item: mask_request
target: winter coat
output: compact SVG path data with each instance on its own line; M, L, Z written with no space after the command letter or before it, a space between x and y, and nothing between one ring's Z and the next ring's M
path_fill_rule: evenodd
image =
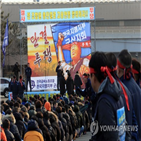
M20 113L14 113L14 114L16 121L16 126L18 127L19 133L22 139L24 138L24 135L26 131L26 128L23 121L22 116Z
M68 77L66 82L67 90L68 95L73 94L74 94L74 86L73 79L70 77Z
M18 82L16 81L11 83L11 88L10 89L12 92L13 96L17 96L18 94Z
M22 82L22 86L20 82L18 82L18 93L19 95L23 95L24 93L25 88L25 84L26 83Z
M61 113L63 118L67 121L67 124L69 129L69 133L70 135L73 134L73 131L71 122L69 114L67 113L61 112L63 113Z
M52 141L57 141L57 136L55 136L55 131L51 125L50 121L48 119L44 118L43 120L46 127L47 127L51 137Z
M0 126L0 133L1 141L7 141L7 139L4 131Z
M29 67L28 66L25 70L25 74L27 78L30 78L32 74L32 69Z
M15 141L14 135L8 130L6 129L4 130L7 140L8 141Z
M80 76L77 74L76 73L74 80L74 85L77 87L81 88L82 82Z
M132 77L128 80L124 79L124 77L123 75L120 79L128 89L130 91L132 98L133 107L135 111L136 119L137 117L138 129L138 137L140 141L141 139L141 90L140 88Z
M65 94L66 90L65 91L65 86L66 82L64 77L65 76L61 75L60 80L60 94L63 95Z
M10 115L6 115L2 118L4 119L8 119L10 122L10 132L12 132L15 138L15 141L21 141L21 137L19 133L19 131L16 125L15 126L16 120L15 122L15 118L12 114Z
M42 134L37 131L29 131L25 134L24 139L24 141L44 141Z
M58 69L61 67L59 65L56 67L57 77L61 77L61 69Z
M52 141L50 134L47 127L44 125L43 119L39 118L38 120L39 128L42 130L44 141Z
M81 128L82 126L83 124L84 126L83 122L82 113L80 111L79 106L75 105L74 109L73 109L77 117L78 125L77 123L77 128Z
M55 136L57 137L57 141L61 140L61 133L58 122L58 118L53 112L49 111L50 117L50 118L51 125L55 131Z
M124 104L121 96L122 94L122 90L120 84L116 81L115 80L113 84L111 84L109 78L107 77L101 84L99 88L99 90L97 94L96 95L97 100L96 107L95 116L93 116L95 121L97 121L97 126L109 125L113 127L113 126L115 127L117 126L121 116L123 117L121 122L124 124L126 119L125 120L125 115ZM106 132L98 130L96 135L93 136L91 140L94 141L116 141L120 139L119 132L117 131L110 131ZM120 135L125 135L125 131L124 131L120 133L122 134ZM120 127L119 125L119 129L121 129ZM122 111L122 115L121 113Z

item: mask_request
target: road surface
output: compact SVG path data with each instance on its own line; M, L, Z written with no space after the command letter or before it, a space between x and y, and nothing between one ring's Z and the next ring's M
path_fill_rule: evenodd
M89 140L91 137L91 133L89 132L87 132L86 135L82 135L82 136L78 138L77 137L75 141L89 141Z

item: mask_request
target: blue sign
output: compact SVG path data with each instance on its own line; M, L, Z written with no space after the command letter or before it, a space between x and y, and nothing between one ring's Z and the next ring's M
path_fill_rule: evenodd
M119 133L120 141L125 141L125 138L126 134L124 129L125 125L125 111L124 107L117 110L117 124L119 128Z
M94 20L95 18L95 7L82 7L80 8L68 8L52 9L21 9L20 12L20 22L53 22L68 21L72 21L89 20Z

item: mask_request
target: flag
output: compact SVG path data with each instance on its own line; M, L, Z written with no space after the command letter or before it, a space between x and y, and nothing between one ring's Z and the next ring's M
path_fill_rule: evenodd
M3 62L3 68L5 64L5 58L6 50L6 46L8 46L8 18L7 21L5 31L3 43L2 47L3 55L4 55Z

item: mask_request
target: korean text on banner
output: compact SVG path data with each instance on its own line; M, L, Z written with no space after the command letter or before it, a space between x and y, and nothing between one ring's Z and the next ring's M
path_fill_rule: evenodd
M95 7L83 7L81 8L69 8L53 9L21 9L20 12L20 22L55 22L66 21L70 21L87 20L94 20L95 18Z

